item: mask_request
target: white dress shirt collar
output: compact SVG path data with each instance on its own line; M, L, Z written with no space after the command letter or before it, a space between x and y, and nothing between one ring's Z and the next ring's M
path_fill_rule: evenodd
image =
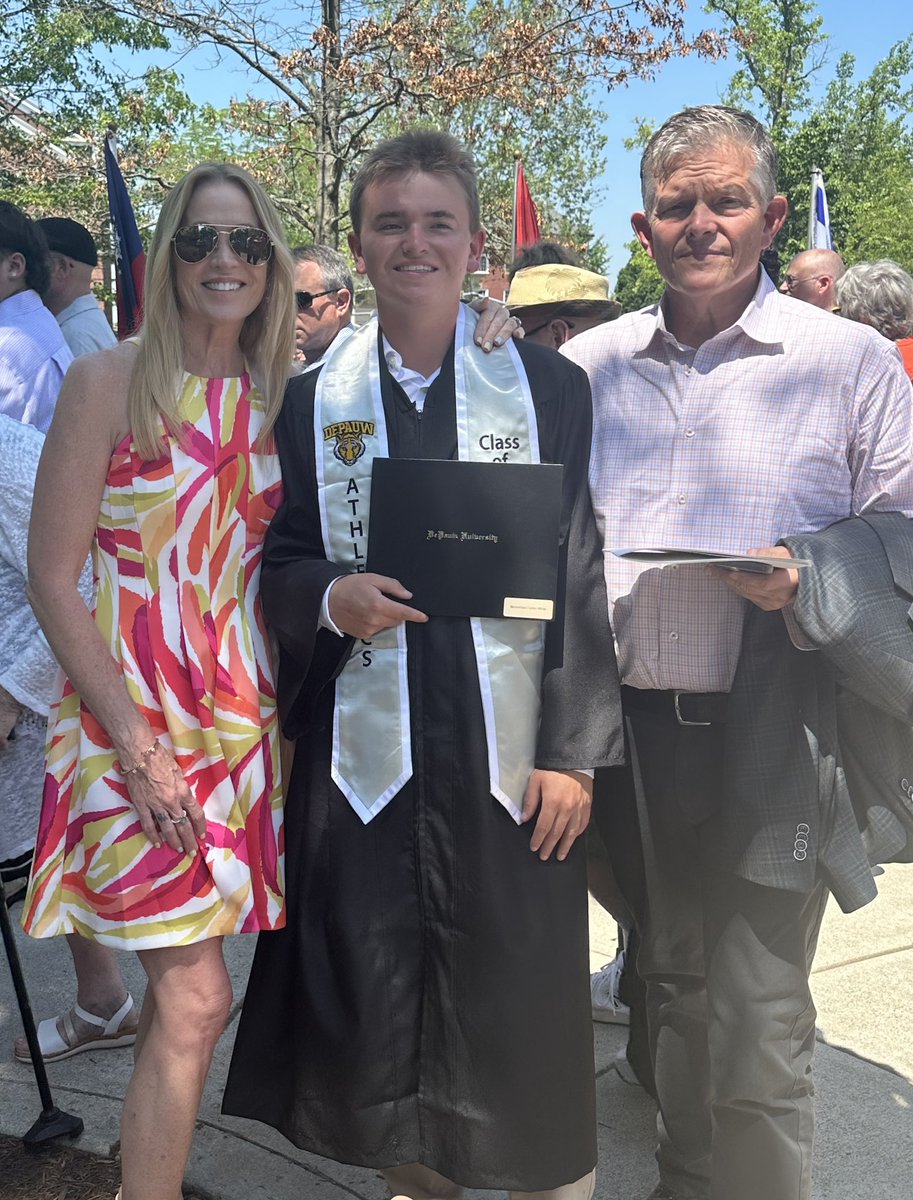
M429 388L439 375L441 368L439 367L427 377L416 371L405 366L401 356L382 334L382 339L385 361L391 375L400 385L410 401L414 404L418 412L422 412Z
M771 297L778 297L779 293L765 271L760 269L756 288L745 310L729 329L737 329L759 344L781 346L785 340L783 323L786 317L778 300L771 303ZM678 346L682 346L666 326L664 304L660 302L641 311L642 324L634 351L644 351L657 336ZM717 337L730 331L724 329Z

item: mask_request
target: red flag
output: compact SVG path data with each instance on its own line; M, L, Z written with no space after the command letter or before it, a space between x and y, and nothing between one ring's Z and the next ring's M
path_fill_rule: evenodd
M522 163L517 159L515 186L515 238L514 255L521 249L537 242L540 237L539 225L537 212L526 182Z

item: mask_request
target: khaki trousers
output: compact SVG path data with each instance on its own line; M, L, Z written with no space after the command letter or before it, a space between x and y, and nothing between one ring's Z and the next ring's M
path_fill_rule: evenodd
M406 1197L410 1200L460 1200L464 1189L426 1166L415 1163L384 1169L383 1174L393 1198ZM555 1189L532 1192L508 1192L510 1200L592 1200L595 1186L595 1170L575 1182Z

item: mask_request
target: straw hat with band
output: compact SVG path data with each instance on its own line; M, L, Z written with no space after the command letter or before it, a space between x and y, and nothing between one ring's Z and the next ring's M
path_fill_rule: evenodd
M609 322L621 313L621 304L611 297L607 277L578 267L561 264L548 264L523 269L514 275L507 301L510 311L521 317L527 312L547 306L556 310L549 319L560 316L575 317L595 317Z

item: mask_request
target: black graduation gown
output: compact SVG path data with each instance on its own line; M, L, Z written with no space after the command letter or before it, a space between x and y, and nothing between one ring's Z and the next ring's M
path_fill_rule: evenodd
M267 538L262 576L263 607L281 645L279 699L284 728L297 742L286 805L287 928L259 939L225 1093L224 1112L262 1120L304 1149L347 1163L379 1168L418 1161L467 1187L534 1191L568 1184L593 1169L596 1159L593 1052L588 977L587 893L582 839L564 862L541 862L528 846L533 826L518 826L490 794L483 719L468 620L443 618L407 625L414 775L400 793L366 826L329 779L334 677L349 654L367 648L317 628L320 601L328 582L342 572L324 558L314 480L313 372L291 381L276 434L287 495ZM621 762L620 710L599 543L586 487L591 414L588 382L583 372L550 350L520 343L538 419L541 460L565 464L562 527L568 598L548 628L537 766L550 768L597 767ZM419 416L382 365L382 386L391 454L402 457L457 458L452 351Z

